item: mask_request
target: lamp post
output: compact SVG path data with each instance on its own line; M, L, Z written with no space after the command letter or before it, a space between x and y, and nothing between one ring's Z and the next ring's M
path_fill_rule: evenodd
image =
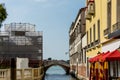
M2 25L2 21L0 17L0 29ZM1 12L0 15L1 16L2 16Z
M0 17L0 30L2 26L2 19ZM0 16L2 16L2 13L0 13ZM0 31L1 33L1 29Z

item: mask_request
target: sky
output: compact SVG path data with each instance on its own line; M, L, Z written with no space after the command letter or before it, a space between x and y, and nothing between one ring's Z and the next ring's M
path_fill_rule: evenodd
M50 57L53 59L64 60L68 60L69 58L69 54L65 54L66 52L69 53L69 29L71 25L72 22L76 20L75 19L78 13L79 9L85 6L85 0L0 0L0 3L5 3L5 6L7 10L8 15L6 20L3 22L3 26L5 24L13 23L11 22L22 23L28 23L35 24L36 26L36 30L39 31L43 31L43 55L44 59L48 59Z

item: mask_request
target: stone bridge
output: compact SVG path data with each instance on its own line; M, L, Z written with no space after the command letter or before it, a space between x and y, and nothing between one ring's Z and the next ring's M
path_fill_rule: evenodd
M53 66L57 65L61 67L65 70L66 74L69 74L70 67L69 63L63 60L44 60L44 70L45 68L44 72L45 70L45 74L49 67L50 68L52 66Z

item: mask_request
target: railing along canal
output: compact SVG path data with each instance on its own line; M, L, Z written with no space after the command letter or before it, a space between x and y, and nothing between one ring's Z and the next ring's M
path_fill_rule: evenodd
M42 80L42 78L44 74L43 68L39 67L41 68L35 68L21 69L16 69L16 80ZM0 80L11 80L11 76L15 74L10 74L10 69L0 69Z
M11 80L10 77L10 69L0 69L0 80Z

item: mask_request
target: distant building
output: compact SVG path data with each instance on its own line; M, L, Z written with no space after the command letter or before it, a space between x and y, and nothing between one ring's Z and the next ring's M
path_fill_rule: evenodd
M69 35L69 39L70 37L69 41L69 45L70 59L70 69L71 73L75 74L77 77L81 77L82 78L87 77L85 76L86 74L86 64L85 66L86 61L86 57L85 53L86 51L84 49L85 47L83 43L86 43L86 37L85 40L82 40L82 37L83 39L86 35L86 31L85 33L86 29L85 22L85 9L87 8L81 8L78 13L77 18L76 16L75 22L72 23L70 28Z
M35 25L27 23L13 23L9 24L5 24L4 26L5 30L4 32L0 32L0 65L4 64L2 65L5 66L9 66L10 64L10 62L11 58L15 58L16 60L16 57L23 58L28 58L29 60L29 66L32 67L37 67L41 65L42 65L43 55L43 39L42 32L38 31L35 31Z

